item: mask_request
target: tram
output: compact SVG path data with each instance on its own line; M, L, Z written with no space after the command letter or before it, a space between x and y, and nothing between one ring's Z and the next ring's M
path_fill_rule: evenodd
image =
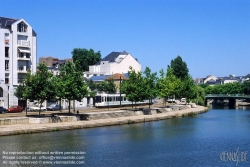
M117 107L121 105L122 106L127 106L132 105L132 102L127 99L125 95L126 94L109 94L103 93L95 96L95 99L94 106L98 108L105 107ZM145 101L133 103L133 105L144 105L149 104L149 100L143 100Z

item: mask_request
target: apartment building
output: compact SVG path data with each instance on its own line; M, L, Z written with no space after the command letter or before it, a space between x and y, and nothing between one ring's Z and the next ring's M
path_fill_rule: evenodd
M14 95L15 90L17 86L21 83L29 68L32 73L36 72L37 42L37 35L31 26L23 19L16 19L12 18L0 17L0 106L8 107L14 105L18 105L18 99Z

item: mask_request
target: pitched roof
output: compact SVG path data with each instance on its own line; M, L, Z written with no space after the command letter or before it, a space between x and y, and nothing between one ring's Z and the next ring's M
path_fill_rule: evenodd
M88 80L97 81L103 81L111 77L113 75L104 75L100 76L93 76L88 79ZM129 76L128 73L123 73L125 74L119 74L121 75L125 76L122 78L127 79L128 79Z
M4 17L0 17L0 27L5 28L10 28L11 25L19 19L8 18Z
M115 62L115 59L120 55L125 55L129 54L125 51L121 52L112 52L101 60L94 65L100 65L101 61Z
M121 77L121 80L127 80L128 78L124 76L125 75L118 73L114 73L116 74L111 75L104 80L107 80L113 78L113 80L120 80Z

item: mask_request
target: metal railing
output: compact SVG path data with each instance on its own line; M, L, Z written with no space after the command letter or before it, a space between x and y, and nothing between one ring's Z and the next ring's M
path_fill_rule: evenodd
M30 42L28 41L22 40L18 40L17 43L18 46L29 47L30 46Z
M250 98L250 95L235 94L207 94L206 97L233 97L246 98Z

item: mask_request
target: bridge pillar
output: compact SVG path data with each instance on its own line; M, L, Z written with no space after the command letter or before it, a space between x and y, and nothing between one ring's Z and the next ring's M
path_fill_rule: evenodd
M228 107L231 108L235 107L236 105L236 99L234 98L229 98L229 100Z

